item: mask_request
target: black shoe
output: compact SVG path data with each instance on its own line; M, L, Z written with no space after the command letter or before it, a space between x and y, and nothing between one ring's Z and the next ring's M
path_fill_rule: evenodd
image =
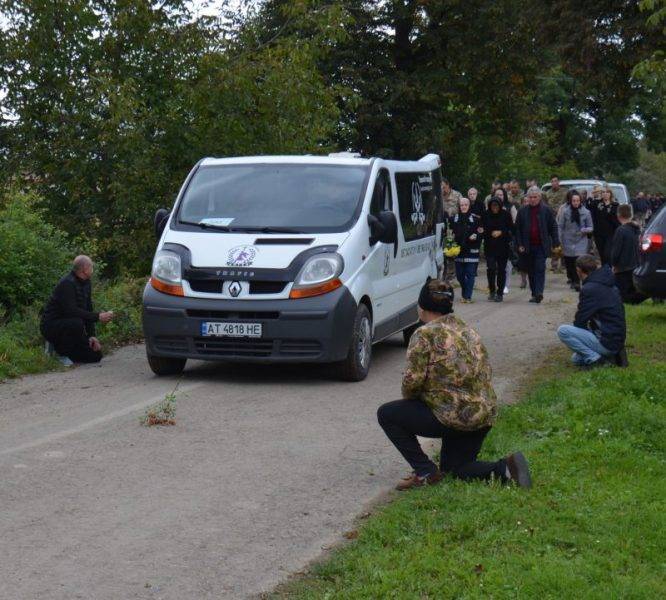
M581 369L586 370L591 370L596 368L608 366L616 363L611 363L609 360L602 356L595 361L581 366Z
M496 298L496 294L494 292L490 292L488 296L488 301L494 302Z
M533 296L532 296L529 301L531 303L538 303L537 297Z
M536 303L541 303L543 300L543 295L537 295L536 298Z
M497 294L495 297L494 301L497 302L502 302L503 300L503 295Z
M514 482L521 487L526 488L532 488L532 482L528 463L522 452L517 452L507 456L505 459L507 468L509 473L509 480Z
M627 353L625 347L621 347L623 348L615 355L614 360L615 358L615 363L618 367L625 368L629 366Z

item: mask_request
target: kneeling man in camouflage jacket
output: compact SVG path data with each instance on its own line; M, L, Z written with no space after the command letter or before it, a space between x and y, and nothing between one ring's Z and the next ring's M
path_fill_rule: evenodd
M491 370L487 353L478 333L453 314L454 291L450 284L433 279L422 288L418 302L419 317L423 325L413 333L407 353L407 367L402 384L403 399L383 404L378 411L378 421L391 441L415 471L397 486L398 491L438 483L446 473L462 479L497 479L504 482L514 482L523 487L532 486L526 458L519 451L493 463L476 460L483 442L495 421L497 413L496 396L491 384ZM419 444L416 436L441 438L442 443L439 469L425 454Z

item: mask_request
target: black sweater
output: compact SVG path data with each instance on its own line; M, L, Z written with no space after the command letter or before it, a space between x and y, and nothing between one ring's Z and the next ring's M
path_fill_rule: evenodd
M594 230L593 236L600 238L612 238L615 231L619 225L617 218L617 209L619 205L617 202L613 201L606 205L602 201L593 199L589 204L589 208L592 214Z
M459 213L450 218L450 225L456 243L462 248L457 260L467 262L477 262L479 259L479 251L481 243L481 236L479 229L481 226L480 218L476 215L469 212L465 214ZM474 240L469 239L472 235L476 236Z
M91 296L91 285L90 280L81 280L72 271L59 281L45 307L42 317L43 326L60 319L71 318L83 319L87 334L91 336L95 336L95 324L99 319L99 313L93 311Z
M513 221L511 216L507 210L502 209L496 214L489 210L485 212L483 223L484 235L484 246L486 255L495 256L501 258L507 258L510 254L510 245L513 233ZM492 237L492 231L501 231L502 235L496 238Z
M610 263L613 268L618 272L630 271L639 265L639 244L640 228L635 222L630 222L624 224L617 228L614 234L611 248Z

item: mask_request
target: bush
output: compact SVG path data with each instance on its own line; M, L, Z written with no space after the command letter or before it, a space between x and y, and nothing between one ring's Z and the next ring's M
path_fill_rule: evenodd
M67 267L72 258L72 252L63 233L47 223L44 219L41 211L36 208L37 197L33 194L11 191L4 197L0 198L0 311L7 318L13 315L19 308L30 304L43 303L50 293L55 283L67 271Z
M143 339L141 314L142 302L142 295L145 284L145 279L121 279L114 282L106 282L93 285L93 299L95 311L112 310L116 313L116 317L112 322L105 324L97 324L97 336L102 344L105 351L114 346L138 342Z

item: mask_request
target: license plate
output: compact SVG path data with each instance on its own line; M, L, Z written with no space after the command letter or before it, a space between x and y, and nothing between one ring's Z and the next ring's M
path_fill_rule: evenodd
M262 323L255 323L201 322L201 335L205 337L245 337L258 338L262 336Z

